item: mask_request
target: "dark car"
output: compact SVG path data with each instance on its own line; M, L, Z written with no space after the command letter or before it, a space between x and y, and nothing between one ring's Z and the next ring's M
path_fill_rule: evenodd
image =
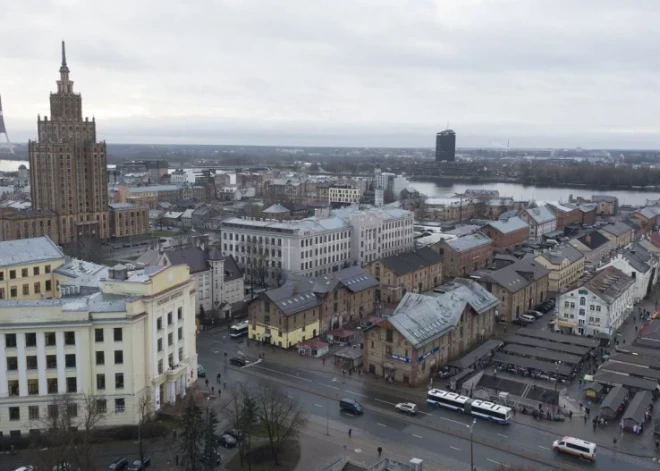
M248 362L244 359L239 357L231 357L229 361L230 364L233 365L241 367L245 366L247 363Z
M218 443L227 449L235 447L237 443L236 439L230 435L226 434L223 435L218 438Z
M223 432L223 435L228 435L232 437L237 441L241 441L244 435L244 433L241 429L233 428L235 429L230 429Z
M142 462L138 459L139 460L134 460L130 466L128 467L128 471L143 471L148 467L151 465L151 456L145 456L143 462Z
M206 372L202 365L199 365L199 363L197 369L198 377L202 378L206 378Z
M120 457L112 461L110 465L107 467L108 471L122 471L127 470L128 466L128 462L126 458Z

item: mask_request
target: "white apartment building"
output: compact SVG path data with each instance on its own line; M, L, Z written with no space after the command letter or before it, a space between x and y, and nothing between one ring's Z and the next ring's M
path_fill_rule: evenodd
M230 218L221 223L223 254L231 255L249 277L248 254L250 245L259 244L267 249L270 280L276 279L282 270L310 276L318 276L337 271L356 262L361 265L383 257L410 250L413 246L413 216L411 212L395 208L371 208L364 210L353 206L330 211L329 217L318 216L296 221L279 221L275 220Z
M374 185L374 189L381 189L385 191L390 190L394 194L395 199L399 199L401 191L410 186L410 182L404 176L386 172L384 173L379 169L375 170Z
M530 227L529 236L530 242L537 243L543 241L543 235L555 231L557 228L557 216L546 206L540 206L536 208L529 208L521 212L518 216L526 222Z
M356 188L349 185L333 185L328 189L329 203L348 204L346 205L359 204L361 200L363 192L360 188Z
M186 172L182 169L177 169L170 173L171 183L177 185L182 185L188 182L188 180Z
M558 310L557 329L580 335L607 338L611 338L633 310L634 302L634 280L616 267L610 266L587 276L580 282L580 286L559 296L557 302Z
M628 249L616 254L606 266L613 266L630 276L634 281L633 289L635 303L642 301L650 292L653 286L657 283L658 259L639 244L635 243Z
M52 406L64 395L73 406L74 427L83 427L85 398L93 398L102 414L98 427L137 424L140 419L138 405L141 398L146 397L152 413L184 396L186 389L197 380L197 363L194 300L194 286L186 266L152 267L132 271L121 265L114 268L94 271L101 277L87 276L81 271L70 285L66 296L59 299L0 301L0 432L5 436L27 435L45 427Z

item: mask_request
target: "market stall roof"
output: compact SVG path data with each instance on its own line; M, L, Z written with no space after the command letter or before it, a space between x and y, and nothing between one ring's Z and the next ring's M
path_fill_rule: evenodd
M555 342L541 340L530 337L526 337L517 335L510 335L504 340L508 344L516 344L542 348L549 350L557 351L580 356L580 357L584 357L588 354L589 350L588 348L572 345L563 344Z
M508 354L527 355L543 361L545 360L554 362L559 361L566 364L575 365L579 364L582 360L582 357L545 349L513 344L511 344L504 347L502 351Z
M563 334L554 332L537 330L528 328L521 328L516 333L523 336L556 342L564 344L573 345L589 348L595 348L599 346L599 340L591 338L574 335Z
M494 339L490 339L462 357L449 363L450 366L462 369L468 368L478 361L482 359L496 349L503 345L502 341Z
M522 357L497 353L493 357L494 362L502 363L527 368L531 368L540 371L551 373L557 372L563 376L571 376L572 369L565 365L531 359Z

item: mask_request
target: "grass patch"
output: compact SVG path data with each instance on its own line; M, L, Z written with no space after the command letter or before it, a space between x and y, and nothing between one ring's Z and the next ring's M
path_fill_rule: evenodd
M156 237L171 237L177 234L177 232L173 231L163 230L159 230L157 231L153 231L153 236Z
M279 455L280 466L276 466L271 454L268 444L263 444L256 447L250 452L251 467L252 471L269 471L276 469L279 471L293 471L297 466L300 460L301 452L299 442L297 441L287 441ZM247 460L241 468L239 453L236 453L226 465L226 469L233 471L241 471L247 468Z

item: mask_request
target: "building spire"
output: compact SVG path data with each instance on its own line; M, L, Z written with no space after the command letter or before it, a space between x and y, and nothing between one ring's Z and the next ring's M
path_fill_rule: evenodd
M65 41L62 41L62 63L60 69L60 73L69 73L69 69L67 65L66 58Z

